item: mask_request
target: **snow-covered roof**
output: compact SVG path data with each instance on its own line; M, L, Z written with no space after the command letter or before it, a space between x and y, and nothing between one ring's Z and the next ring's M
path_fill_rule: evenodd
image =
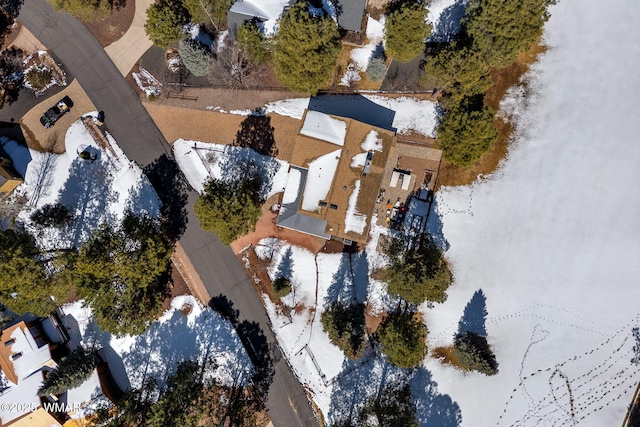
M229 33L233 36L238 27L245 21L255 18L259 19L262 23L263 30L265 35L274 35L277 21L286 6L290 3L289 0L241 0L234 3L228 12L228 27L233 30Z
M342 150L335 150L312 161L309 165L306 183L304 189L301 209L311 212L315 212L320 211L319 202L325 200L331 188Z
M332 143L343 147L347 130L347 124L345 121L333 118L327 114L315 111L307 111L303 125L300 131L301 134L325 141Z

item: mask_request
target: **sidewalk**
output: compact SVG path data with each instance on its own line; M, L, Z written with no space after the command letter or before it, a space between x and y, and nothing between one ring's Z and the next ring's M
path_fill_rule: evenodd
M135 7L135 14L131 26L122 38L106 47L105 51L111 59L123 76L126 76L143 54L153 45L146 35L144 29L144 25L146 21L146 11L150 5L154 3L154 0L136 0Z

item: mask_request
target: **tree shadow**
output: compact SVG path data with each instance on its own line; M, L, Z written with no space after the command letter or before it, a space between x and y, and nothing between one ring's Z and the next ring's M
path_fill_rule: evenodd
M460 32L462 27L461 22L462 18L464 18L468 4L468 0L458 0L443 10L441 14L429 40L439 42L448 42L454 39Z
M432 378L431 373L423 367L419 367L414 373L410 381L412 397L416 410L416 418L422 426L455 427L459 426L462 420L461 410L459 405L451 399L449 395L442 394L437 391L437 384Z
M430 205L425 231L432 236L433 240L442 251L445 252L449 249L450 245L443 233L443 224L441 216L438 210L438 203L437 199L433 199L431 206Z
M270 348L267 338L257 322L251 322L244 320L237 326L236 330L253 364L254 372L250 382L254 389L255 397L259 404L259 408L262 409L266 402L270 386L273 380L275 372L271 355Z
M327 416L330 425L347 421L354 422L358 419L358 411L366 402L377 397L388 383L398 381L406 376L401 369L386 363L382 358L369 358L364 362L347 359L343 362L342 371L334 381L331 396L330 407Z
M252 387L252 394L258 405L259 409L263 408L267 398L270 385L273 379L275 371L268 341L260 326L257 322L250 322L246 320L239 322L239 311L234 309L232 301L224 295L220 294L210 300L208 305L222 317L230 322L235 329L253 365L253 374L249 382Z
M129 195L127 199L125 211L129 211L137 215L141 214L145 214L152 218L157 218L160 214L160 205L158 195L144 174L142 175L136 185L131 187L129 191Z
M464 310L464 313L458 325L458 331L457 335L464 335L471 332L483 337L487 336L485 323L486 324L487 311L486 306L486 297L481 288L474 293Z
M66 206L74 216L75 220L66 231L67 246L75 247L89 238L91 232L99 227L103 223L112 223L116 218L108 209L111 204L116 202L118 198L118 193L111 190L113 178L108 160L99 155L96 161L89 161L76 157L71 164L67 180L59 191L58 202Z
M228 320L235 326L238 322L239 310L233 309L233 303L226 295L221 294L209 300L208 306L221 315L224 319Z
M352 275L350 257L349 253L342 253L339 266L335 273L333 275L332 282L327 291L324 301L324 305L327 306L335 302L338 302L344 305L349 305L355 302L356 298Z
M241 127L237 133L233 145L238 147L249 148L261 155L272 157L277 156L278 152L274 135L274 128L271 124L271 118L268 116L251 114L241 123Z
M353 275L353 283L355 299L359 303L363 303L367 300L369 284L369 267L368 256L365 250L351 255L351 268Z
M291 280L293 272L294 261L293 256L293 251L290 245L285 251L282 256L279 262L277 267L274 272L274 278L285 278Z
M240 147L228 146L225 150L225 156L216 163L224 180L230 182L248 179L254 182L257 195L261 203L265 200L271 191L273 178L281 166L280 162L277 159L261 155L251 149Z
M161 229L164 235L172 242L177 242L184 233L187 225L187 212L188 192L189 188L183 175L174 159L170 158L167 154L164 154L144 168L143 172L147 177L151 185L156 192L161 202L160 212L161 218Z

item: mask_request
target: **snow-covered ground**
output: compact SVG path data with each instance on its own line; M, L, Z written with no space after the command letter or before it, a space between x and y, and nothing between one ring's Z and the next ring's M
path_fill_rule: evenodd
M174 154L181 169L192 187L199 192L203 191L205 183L210 179L236 179L244 173L242 166L252 162L258 173L262 176L263 182L262 194L265 200L273 195L284 191L287 182L289 165L287 162L259 154L248 148L178 139L173 145Z
M178 364L186 360L203 361L210 358L216 361L217 367L212 375L224 384L242 383L250 379L253 371L251 362L232 324L208 307L203 307L193 296L187 295L174 298L169 309L142 335L134 336L115 337L99 329L89 308L82 307L82 301L66 305L61 308L65 316L62 320L71 337L70 345L75 346L81 345L86 348L100 348L99 353L109 364L110 371L119 387L124 390L140 387L145 379L154 377L162 388L168 377L175 373ZM188 306L190 310L184 310Z
M421 367L406 373L368 355L359 362L348 361L328 340L319 321L324 306L333 300L362 300L378 311L394 306L383 285L367 276L367 271L385 261L375 250L375 236L365 252L355 255L321 254L316 257L302 249L265 239L256 249L260 256L272 258L270 276L290 276L294 291L282 300L288 309L278 309L266 300L274 330L296 374L310 389L314 399L330 423L342 419L395 378L409 381L420 425L451 426L620 426L640 376L640 335L631 331L640 325L640 288L636 285L640 272L640 200L633 184L640 180L640 149L637 142L640 126L635 118L640 101L640 81L635 76L640 48L636 43L640 11L630 0L598 8L595 0L589 3L561 2L551 9L552 17L545 29L545 42L550 48L526 76L527 89L513 89L501 108L517 127L509 154L497 172L466 187L445 188L438 194L428 228L447 251L456 278L445 303L422 308L429 331L429 348L451 345L458 328L480 318L473 326L486 333L500 364L497 376L461 372L429 356ZM430 7L441 18L463 3L454 1L435 1ZM399 114L385 119L372 103L362 114L370 119L396 124ZM316 110L341 115L329 101Z
M154 217L158 215L160 202L153 188L138 166L127 158L111 136L107 135L109 145L107 149L100 148L82 122L78 120L71 125L67 131L65 139L66 152L58 155L30 150L31 160L27 166L24 183L15 190L27 195L29 199L27 206L17 217L35 235L40 246L45 249L64 248L75 247L88 238L91 232L104 222L113 222L121 220L126 210L130 209L137 213L144 212ZM40 228L31 223L30 216L34 211L47 204L60 203L66 206L74 216L74 222L69 226L58 228ZM95 160L83 160L77 154L83 151L91 153Z
M460 405L463 426L620 426L640 375L640 365L631 361L639 343L630 330L639 326L640 276L640 199L636 184L640 179L640 125L636 117L640 101L640 81L637 77L640 9L634 0L603 3L592 0L579 2L562 1L551 8L551 18L545 28L544 39L549 49L527 75L527 95L514 89L502 107L516 123L516 136L508 157L497 173L462 188L444 188L437 194L437 211L456 279L446 303L424 311L430 333L429 346L450 345L458 323L474 294L481 289L486 297L486 332L500 364L500 373L494 377L459 372L428 357L425 364L442 390Z

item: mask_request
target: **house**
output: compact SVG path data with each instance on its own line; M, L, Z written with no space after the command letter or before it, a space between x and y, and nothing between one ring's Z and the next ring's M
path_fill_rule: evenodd
M227 14L228 36L235 41L236 30L245 22L254 19L260 22L265 35L270 36L274 34L277 21L280 16L286 8L295 4L296 0L238 0L232 5Z
M22 178L14 168L12 160L0 145L0 199L10 195L15 188L23 182Z
M307 110L295 142L288 182L283 195L276 225L326 239L342 240L345 244L366 243L375 213L381 206L386 209L385 194L394 195L393 203L403 204L414 195L427 197L433 187L442 151L416 143L399 142L394 131L377 127L348 118Z
M236 31L244 22L255 19L261 23L263 33L267 36L271 36L275 34L277 21L284 10L294 5L297 0L238 0L232 6L227 13L229 36L232 40L235 40ZM363 29L366 4L367 0L333 0L326 9L334 9L333 15L337 17L337 21L339 28L351 32L359 32ZM316 8L323 8L323 3L318 0L310 0L310 4Z
M62 426L61 421L54 414L65 413L79 409L91 399L102 394L99 377L97 371L80 387L70 390L59 396L40 397L37 392L48 372L58 366L55 360L59 360L60 356L68 352L67 344L69 337L55 313L44 319L25 317L3 330L0 339L0 426L12 426L39 427Z

